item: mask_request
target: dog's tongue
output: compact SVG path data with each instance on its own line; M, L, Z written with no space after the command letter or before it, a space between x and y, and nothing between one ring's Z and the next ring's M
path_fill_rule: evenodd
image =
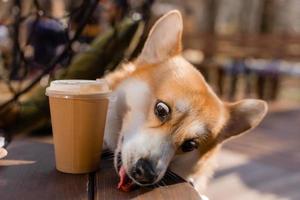
M125 169L122 165L119 171L119 174L120 180L118 184L118 189L123 190L121 191L127 192L131 191L133 189L134 185L133 181L130 179L126 173Z

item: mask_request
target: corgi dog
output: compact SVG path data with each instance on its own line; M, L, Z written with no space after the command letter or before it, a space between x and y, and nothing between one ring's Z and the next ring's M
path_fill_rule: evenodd
M224 102L217 97L198 70L193 67L181 54L182 50L182 40L183 24L182 17L179 11L173 10L163 16L155 23L150 32L141 53L134 61L125 64L119 69L105 76L106 80L112 89L114 98L110 103L104 139L105 146L115 152L114 165L120 176L119 188L128 191L135 184L142 186L154 184L160 181L168 168L190 183L202 195L208 180L212 175L215 168L215 156L224 142L229 139L256 127L262 120L267 112L267 103L261 100L247 99L232 103Z

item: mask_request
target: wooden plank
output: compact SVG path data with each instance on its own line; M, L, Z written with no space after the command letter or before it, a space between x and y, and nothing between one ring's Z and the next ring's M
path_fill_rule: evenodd
M55 168L53 146L51 143L38 142L37 140L17 140L10 144L8 150L9 154L6 158L0 161L0 200L13 199L85 199L128 199L135 198L140 200L145 199L180 199L184 198L193 199L199 199L197 192L187 183L180 178L173 175L173 179L167 178L159 185L164 185L157 188L140 188L129 193L125 193L116 189L118 177L113 167L113 162L110 155L102 159L101 168L97 173L93 173L89 175L76 175L60 173Z
M180 200L184 199L193 200L199 200L199 198L198 194L192 187L192 186L187 183L179 183L173 185L160 187L143 194L140 195L134 198L136 200L146 200L161 199L161 200L165 199Z
M60 173L55 168L53 146L54 145L45 143L29 141L13 141L8 148L8 156L4 159L0 161L0 200L23 199L41 199L45 200L62 199L88 199L87 189L88 175L75 175Z
M163 186L159 186L158 188L139 188L131 192L126 193L118 190L117 185L119 178L117 174L114 169L112 159L108 160L102 160L101 167L100 171L96 173L95 182L95 197L97 200L108 199L128 199L149 200L156 199L154 200L167 199L177 200L186 199L192 200L195 199L199 199L198 193L192 188L192 186L185 182L179 177L172 180L169 178L164 178Z

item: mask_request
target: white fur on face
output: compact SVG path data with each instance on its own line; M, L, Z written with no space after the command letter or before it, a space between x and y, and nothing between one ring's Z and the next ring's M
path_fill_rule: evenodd
M112 150L116 149L120 132L123 124L132 126L131 129L133 129L142 122L144 122L144 116L146 112L145 108L147 108L147 104L149 104L148 96L150 96L150 92L148 86L144 82L137 80L133 79L129 79L121 84L113 93L109 104L107 120L104 139L107 147ZM134 109L135 116L133 121L136 124L129 124L124 121L124 116L128 109Z
M127 137L125 134L122 149L122 158L124 166L129 170L129 168L133 167L138 160L144 158L149 160L153 166L158 176L157 180L160 180L164 174L175 152L174 148L172 146L171 139L165 135L160 133L155 130L147 129L138 129L136 133L132 133Z
M155 99L152 95L147 83L141 80L135 79L129 79L122 84L120 89L122 89L125 95L125 99L128 109L127 113L124 119L119 139L124 138L123 142L119 142L118 152L120 150L123 164L128 173L130 170L136 163L139 159L144 158L148 159L153 165L158 175L159 175L158 180L162 177L167 167L175 152L169 134L162 133L159 129L146 127L146 124L148 112L153 110L152 103Z
M189 101L183 100L178 100L176 101L176 105L175 105L177 110L180 112L184 112L183 113L189 110L190 106L188 102Z
M189 128L189 132L195 135L199 136L206 133L206 129L204 123L203 123L199 121L194 121L190 124Z

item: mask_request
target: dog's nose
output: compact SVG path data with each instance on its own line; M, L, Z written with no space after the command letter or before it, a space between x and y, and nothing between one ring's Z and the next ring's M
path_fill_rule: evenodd
M135 180L142 184L150 184L154 182L156 178L156 174L150 161L146 159L139 159L136 164L132 172L132 175Z

